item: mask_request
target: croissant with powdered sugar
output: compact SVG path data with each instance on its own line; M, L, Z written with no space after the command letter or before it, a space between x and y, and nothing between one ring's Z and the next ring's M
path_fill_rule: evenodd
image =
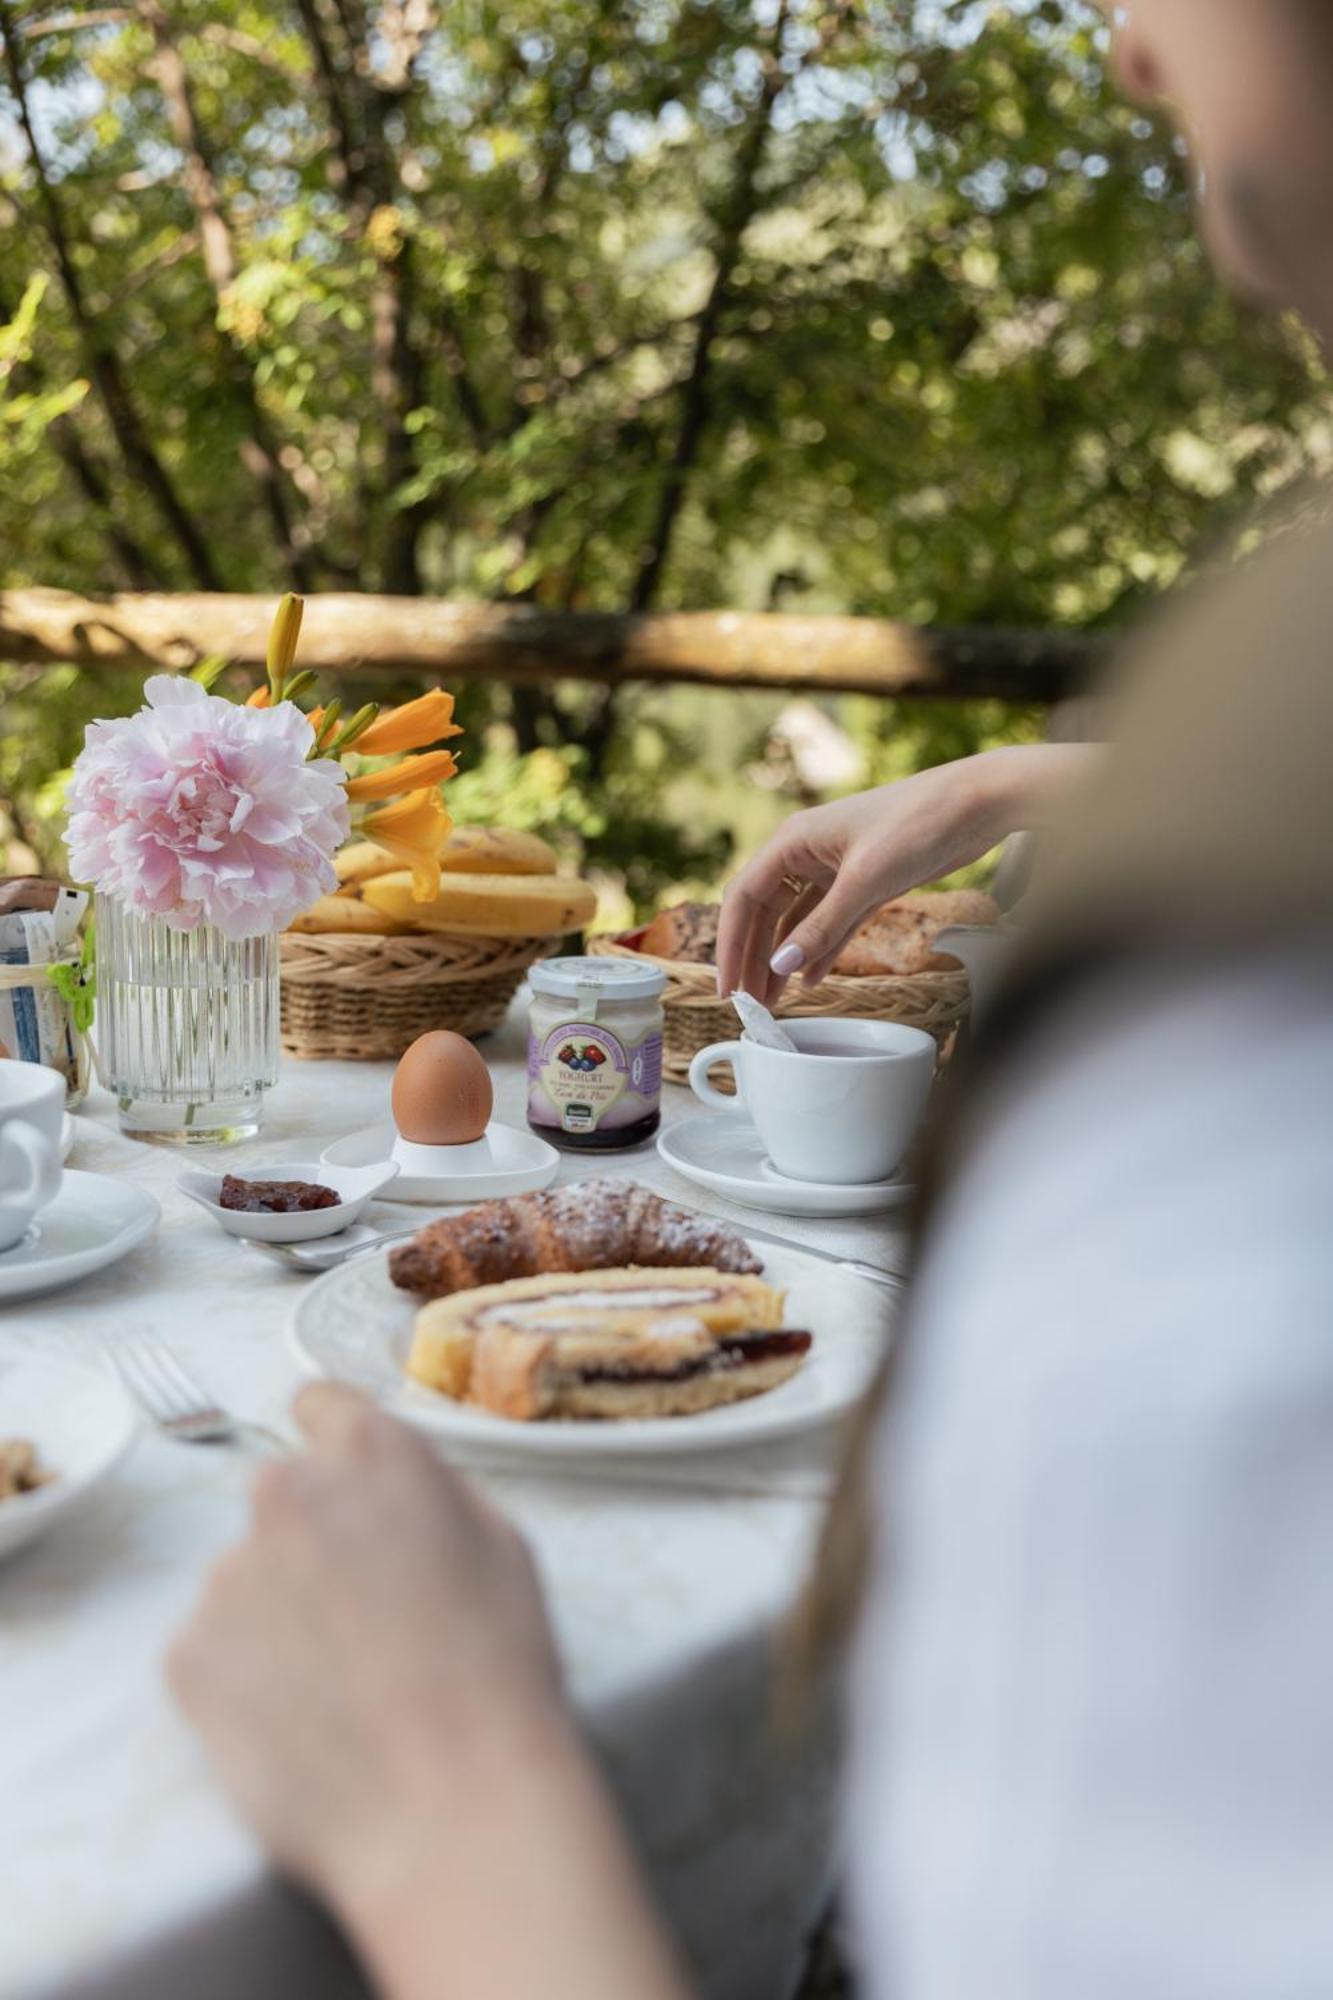
M727 1273L758 1274L763 1267L739 1235L725 1225L673 1205L645 1188L609 1179L596 1179L545 1192L487 1201L456 1216L435 1221L389 1255L390 1274L397 1287L427 1299L526 1276L630 1267L705 1267Z

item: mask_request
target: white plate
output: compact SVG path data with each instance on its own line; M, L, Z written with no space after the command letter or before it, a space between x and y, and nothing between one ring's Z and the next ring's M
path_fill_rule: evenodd
M42 1354L0 1365L0 1437L27 1439L36 1446L41 1465L58 1476L35 1492L0 1501L0 1558L39 1535L86 1500L93 1489L121 1459L135 1436L138 1419L128 1396L110 1372L92 1363Z
M799 1181L780 1174L771 1166L753 1123L740 1113L721 1112L685 1120L658 1134L657 1150L664 1161L689 1181L719 1193L735 1203L773 1213L812 1217L866 1216L901 1207L911 1201L916 1189L905 1176L871 1184L841 1186Z
M297 1160L279 1161L238 1171L238 1177L250 1181L302 1181L329 1186L340 1198L335 1205L310 1210L281 1213L248 1212L222 1208L220 1201L223 1174L204 1170L189 1170L177 1179L179 1191L204 1210L227 1234L252 1241L282 1243L306 1242L334 1235L358 1222L375 1196L397 1179L398 1165L385 1161L369 1167L351 1167Z
M146 1190L96 1174L66 1169L59 1194L37 1217L35 1223L18 1245L0 1254L0 1302L26 1298L64 1286L121 1260L153 1233L160 1219L160 1205Z
M733 1449L822 1427L842 1416L862 1396L884 1351L896 1302L893 1291L793 1247L763 1247L766 1280L788 1289L786 1325L811 1331L815 1341L803 1367L788 1382L758 1397L694 1416L654 1420L517 1422L466 1406L407 1382L403 1374L418 1302L391 1284L386 1251L376 1249L304 1287L295 1304L289 1330L298 1359L308 1372L364 1387L394 1414L435 1435L459 1455L517 1459L626 1459L642 1454L678 1454Z
M439 1204L505 1196L545 1189L557 1176L561 1162L560 1152L528 1131L492 1121L482 1142L466 1147L408 1147L400 1159L401 1172L393 1187L392 1200ZM390 1122L342 1138L325 1150L320 1159L325 1166L368 1166L393 1158L398 1133ZM430 1153L437 1156L436 1162L426 1163Z

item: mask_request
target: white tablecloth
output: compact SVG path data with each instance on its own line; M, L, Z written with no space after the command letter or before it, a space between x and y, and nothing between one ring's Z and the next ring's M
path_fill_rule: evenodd
M622 1799L656 1889L708 1992L734 2000L773 2000L790 1981L796 1948L828 1884L831 1758L821 1743L785 1772L773 1753L767 1707L771 1632L797 1592L816 1531L834 1445L826 1436L718 1461L656 1465L641 1477L484 1474L486 1484L533 1541L543 1571L574 1698ZM261 1899L262 1864L247 1833L230 1815L164 1692L159 1661L212 1559L239 1532L249 1467L233 1452L176 1446L146 1432L118 1476L94 1503L0 1570L0 1997L24 2000L150 1946L172 1928L245 1894ZM184 1157L121 1138L109 1100L95 1095L80 1116L72 1166L143 1184L164 1202L161 1233L113 1271L45 1299L0 1308L0 1361L29 1348L93 1351L144 1334L165 1342L237 1413L279 1419L298 1377L284 1328L300 1279L229 1240L173 1190ZM226 1155L227 1165L315 1154L335 1137L386 1115L388 1065L286 1065L260 1140ZM900 1269L905 1244L899 1221L811 1223L748 1214L748 1220L802 1241ZM679 1180L650 1149L599 1161L570 1156L563 1177L617 1172L719 1214L727 1205ZM498 1115L520 1123L523 1091L518 1021L486 1048L496 1078ZM668 1120L695 1108L685 1091L667 1090ZM420 1214L386 1206L376 1212L387 1224Z

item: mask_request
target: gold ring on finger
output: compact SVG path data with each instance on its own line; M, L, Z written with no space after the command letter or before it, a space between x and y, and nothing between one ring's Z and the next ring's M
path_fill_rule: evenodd
M782 877L782 886L788 890L793 897L801 896L809 886L804 879L789 872Z

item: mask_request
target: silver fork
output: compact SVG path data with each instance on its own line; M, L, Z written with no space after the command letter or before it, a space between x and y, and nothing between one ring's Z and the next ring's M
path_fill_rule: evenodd
M210 1398L169 1349L157 1343L142 1339L111 1351L111 1364L134 1400L160 1430L176 1441L189 1444L258 1445L284 1454L294 1450L291 1442L269 1426L238 1419Z

